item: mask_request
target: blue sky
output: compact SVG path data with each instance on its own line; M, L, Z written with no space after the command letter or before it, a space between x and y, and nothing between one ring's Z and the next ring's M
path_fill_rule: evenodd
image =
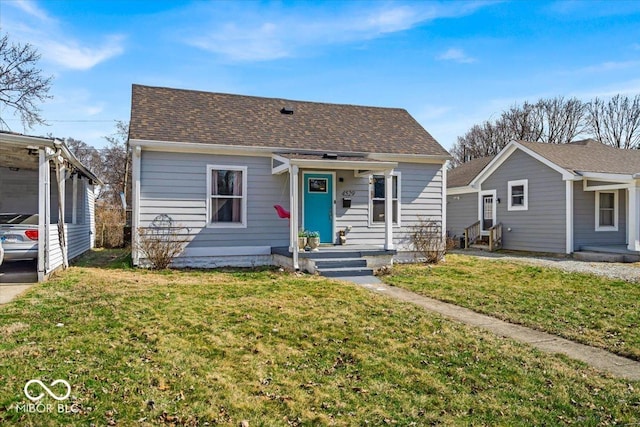
M100 148L106 142L101 138L114 132L114 120L129 120L131 83L313 101L405 108L447 149L474 124L493 118L513 104L542 97L573 96L586 100L618 94L640 94L640 1L448 1L398 2L386 1L262 2L105 0L101 1L38 1L0 0L0 27L15 42L33 44L42 55L40 65L45 74L54 76L51 94L54 98L41 107L51 126L35 128L27 133L77 138ZM18 119L1 112L14 131L24 131Z

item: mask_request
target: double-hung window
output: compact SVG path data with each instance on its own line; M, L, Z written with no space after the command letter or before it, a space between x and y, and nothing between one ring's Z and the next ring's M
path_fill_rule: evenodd
M371 180L370 197L370 221L372 225L384 225L385 221L385 175L373 175ZM392 207L393 225L399 225L400 211L400 174L397 172L392 175Z
M596 208L595 215L596 213L595 231L618 231L618 190L612 191L595 191Z
M508 211L524 211L528 210L528 180L526 179L520 180L508 181Z
M216 227L243 228L247 226L247 214L246 210L247 200L247 168L240 166L226 166L208 165L207 170L207 221L209 227Z

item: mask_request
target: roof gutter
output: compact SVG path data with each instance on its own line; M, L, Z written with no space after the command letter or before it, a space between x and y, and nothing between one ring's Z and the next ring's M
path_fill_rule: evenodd
M249 146L225 144L194 143L192 142L175 142L154 140L134 139L129 139L130 147L142 147L150 150L172 152L186 152L235 155L249 155L270 156L274 154L295 152L301 154L316 154L328 151L322 149L314 150L277 147L259 146ZM375 160L390 161L410 161L416 163L443 163L453 158L449 155L434 155L414 154L392 153L374 153L330 150L331 152L340 156L363 156Z
M105 185L97 176L84 166L68 148L61 139L53 138L48 138L7 133L0 132L0 141L8 144L26 148L47 147L57 151L60 150L64 158L66 158L76 169L93 181L101 185Z

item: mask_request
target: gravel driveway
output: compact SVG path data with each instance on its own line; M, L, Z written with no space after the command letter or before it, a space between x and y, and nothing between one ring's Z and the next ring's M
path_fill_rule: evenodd
M626 281L640 283L640 263L616 263L594 262L579 261L566 258L558 258L540 257L498 253L475 250L455 250L450 253L461 254L489 259L497 259L517 262L544 267L555 268L570 272L588 273Z

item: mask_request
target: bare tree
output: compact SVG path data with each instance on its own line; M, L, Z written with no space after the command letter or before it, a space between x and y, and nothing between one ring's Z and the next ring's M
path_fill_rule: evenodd
M640 149L640 95L636 95L631 100L629 97L618 94L607 101L597 98L588 104L588 125L595 138L605 144L618 148L630 149L633 148Z
M42 77L42 71L35 66L41 57L30 44L23 45L10 43L7 33L0 38L0 102L5 107L13 110L15 115L19 115L24 128L32 128L38 124L45 124L45 120L40 116L40 110L36 104L52 97L48 93L50 88L52 77ZM9 129L8 123L0 115L0 125Z
M486 121L481 125L475 125L463 136L458 138L457 143L451 151L454 158L453 165L455 166L475 158L495 155L512 140L520 140L553 143L567 143L584 133L586 128L586 115L587 107L583 102L575 98L556 97L549 99L541 99L534 103L525 102L521 105L514 105L504 112L494 121Z
M104 137L110 145L101 150L103 165L104 163L104 180L106 185L104 197L110 204L120 204L120 193L124 193L127 203L130 203L130 161L131 161L128 148L128 123L124 121L116 121L116 131L112 135Z
M65 144L81 163L87 167L93 172L99 175L102 175L103 165L100 152L94 147L82 141L69 137L65 139Z
M542 123L543 127L542 132L538 140L549 143L558 144L569 142L578 136L584 133L586 126L585 122L586 114L586 104L576 98L565 99L563 96L550 99L543 99L539 100L536 106L543 118Z
M542 136L544 127L544 120L543 115L538 107L538 104L532 104L525 101L522 106L515 105L503 113L497 122L503 126L504 135L511 140L539 141Z

